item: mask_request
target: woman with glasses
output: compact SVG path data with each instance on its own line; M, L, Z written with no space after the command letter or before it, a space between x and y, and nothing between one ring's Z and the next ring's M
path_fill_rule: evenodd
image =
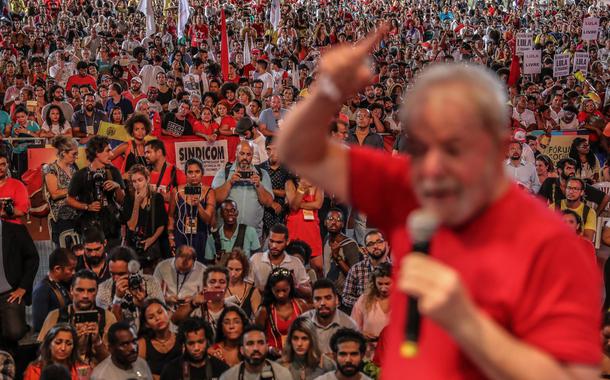
M371 354L382 330L389 323L390 305L390 301L389 297L392 284L392 265L388 263L382 263L371 273L369 282L365 291L358 299L352 310L351 316L357 324L359 332L360 330L372 345L369 346Z
M335 366L332 359L322 354L319 348L317 336L315 332L315 327L310 319L303 317L297 317L290 327L280 363L289 369L294 380L312 380L325 373L334 370Z
M223 257L222 265L228 269L229 273L229 283L226 291L225 298L231 297L244 312L248 318L253 318L254 311L258 310L261 300L261 296L258 290L252 283L244 281L250 272L250 264L248 259L245 255L242 250L235 249L231 252Z
M74 228L76 219L78 215L75 209L67 205L68 187L73 175L78 169L75 162L78 156L78 148L76 142L71 138L64 136L58 136L52 140L52 145L57 151L57 159L50 164L43 166L44 192L50 206L50 215L51 233L52 241L58 246L60 245L59 238L62 232L69 230Z
M271 271L267 282L264 289L262 303L255 316L255 324L265 327L270 356L277 358L281 355L290 326L297 317L310 308L303 299L297 298L293 275L291 271L282 267L277 267Z
M77 335L75 329L70 324L64 323L60 323L51 328L44 338L39 350L39 358L28 366L23 377L24 380L36 380L40 379L42 371L49 365L60 365L68 369L70 372L72 380L78 380L84 378L88 378L91 368L79 360L77 347Z
M216 335L215 344L207 349L209 354L224 362L229 366L237 365L240 361L239 350L244 329L249 323L247 316L241 308L234 305L225 307L219 317L216 328Z

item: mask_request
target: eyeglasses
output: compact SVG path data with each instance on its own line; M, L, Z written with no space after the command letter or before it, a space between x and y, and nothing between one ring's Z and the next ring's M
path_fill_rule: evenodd
M376 245L380 245L384 243L386 241L382 239L379 240L373 241L366 243L366 247L372 247Z
M580 191L583 189L579 187L574 187L568 186L567 185L566 190L573 191Z

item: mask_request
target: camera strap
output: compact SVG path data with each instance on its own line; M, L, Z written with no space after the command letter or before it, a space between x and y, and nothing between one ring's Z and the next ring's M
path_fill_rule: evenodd
M265 360L265 365L262 370L260 377L262 379L273 379L275 380L275 373L272 365L270 361L266 359ZM245 365L243 361L240 364L239 372L238 376L238 380L244 380ZM265 371L270 371L272 376L271 378L267 377L263 377L263 373L267 372Z
M158 189L162 182L167 166L167 162L164 162L164 163L160 172L159 175L155 188L156 189Z

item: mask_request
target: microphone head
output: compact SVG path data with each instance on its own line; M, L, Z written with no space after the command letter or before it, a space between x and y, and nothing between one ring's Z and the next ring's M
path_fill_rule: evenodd
M138 261L136 260L130 260L128 263L128 270L130 274L135 274L139 272L141 267Z
M438 217L432 211L425 209L419 209L410 213L410 214L407 220L407 228L413 243L420 243L429 241L436 231L439 225Z

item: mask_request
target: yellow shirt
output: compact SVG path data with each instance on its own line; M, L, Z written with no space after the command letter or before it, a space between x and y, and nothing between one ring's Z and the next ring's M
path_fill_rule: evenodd
M597 216L595 210L589 207L589 211L587 216L586 221L583 226L583 230L591 230L596 231ZM583 216L585 203L581 202L578 208L573 209L568 207L565 199L563 199L560 204L560 208L563 212L563 210L569 209L577 213L581 218L584 222L585 218ZM554 208L554 204L552 204L548 207Z

